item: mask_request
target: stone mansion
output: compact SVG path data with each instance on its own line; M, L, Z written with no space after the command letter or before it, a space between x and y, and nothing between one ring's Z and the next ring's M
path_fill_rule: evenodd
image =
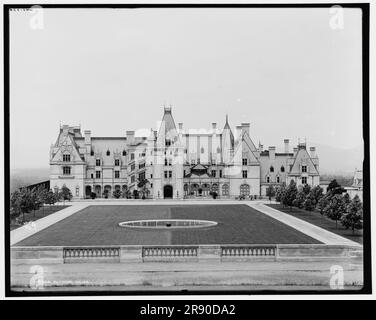
M143 190L148 197L156 199L169 198L208 197L211 192L216 192L220 198L234 198L240 195L257 197L264 196L269 185L288 184L292 179L299 185L320 185L319 160L313 146L307 151L306 143L300 143L290 151L289 140L284 139L284 152L278 154L274 145L265 150L261 144L256 147L250 136L250 123L244 123L237 126L233 133L227 118L223 129L217 128L217 123L212 123L211 129L205 132L189 130L185 131L181 122L176 128L172 113L171 107L164 107L164 114L158 131L151 129L149 134L143 137L135 136L135 131L126 131L125 137L91 137L91 131L84 131L84 136L82 136L80 127L61 126L56 143L50 147L50 188L55 191L65 186L70 189L74 198L89 198L93 192L98 197L112 197L114 190L120 190L124 194L141 189L141 180L144 185Z

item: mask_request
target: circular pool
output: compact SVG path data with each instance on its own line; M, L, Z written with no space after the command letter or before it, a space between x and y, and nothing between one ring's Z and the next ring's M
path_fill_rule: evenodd
M171 229L178 228L176 229L187 228L194 228L209 227L217 225L217 222L204 220L186 219L155 219L153 220L139 220L120 222L119 225L120 227L133 228L161 229Z

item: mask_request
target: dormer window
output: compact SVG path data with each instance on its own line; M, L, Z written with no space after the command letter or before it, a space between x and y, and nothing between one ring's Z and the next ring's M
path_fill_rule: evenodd
M270 168L270 172L274 172L274 167L272 165Z
M70 162L70 154L64 154L63 157L63 162Z
M166 139L165 141L165 145L166 147L171 146L171 140L170 139Z
M119 166L120 164L120 160L119 159L115 159L115 166Z
M285 171L284 165L283 167L282 165L280 171L283 172Z
M111 151L107 150L106 155L109 156L110 156L110 152Z
M242 165L247 165L247 158L243 158L242 161Z
M100 159L96 159L96 166L101 166L101 160Z

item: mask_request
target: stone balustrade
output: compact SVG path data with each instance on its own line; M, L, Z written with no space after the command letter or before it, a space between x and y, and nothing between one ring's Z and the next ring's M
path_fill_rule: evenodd
M305 244L258 245L177 245L143 246L139 245L119 246L96 246L74 247L11 247L11 255L12 263L19 264L53 263L104 262L135 263L152 261L159 262L167 261L174 262L181 262L185 261L192 262L228 262L237 261L242 262L258 260L275 261L290 260L319 260L331 258L354 258L362 257L362 248L345 245Z

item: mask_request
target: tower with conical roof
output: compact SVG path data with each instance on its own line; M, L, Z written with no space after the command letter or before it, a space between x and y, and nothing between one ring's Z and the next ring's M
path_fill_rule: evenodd
M168 107L164 106L164 114L158 131L156 147L154 154L153 178L154 182L153 190L155 198L180 198L184 196L183 185L183 163L180 161L179 152L181 152L181 146L179 136L172 114L172 110L171 106Z

